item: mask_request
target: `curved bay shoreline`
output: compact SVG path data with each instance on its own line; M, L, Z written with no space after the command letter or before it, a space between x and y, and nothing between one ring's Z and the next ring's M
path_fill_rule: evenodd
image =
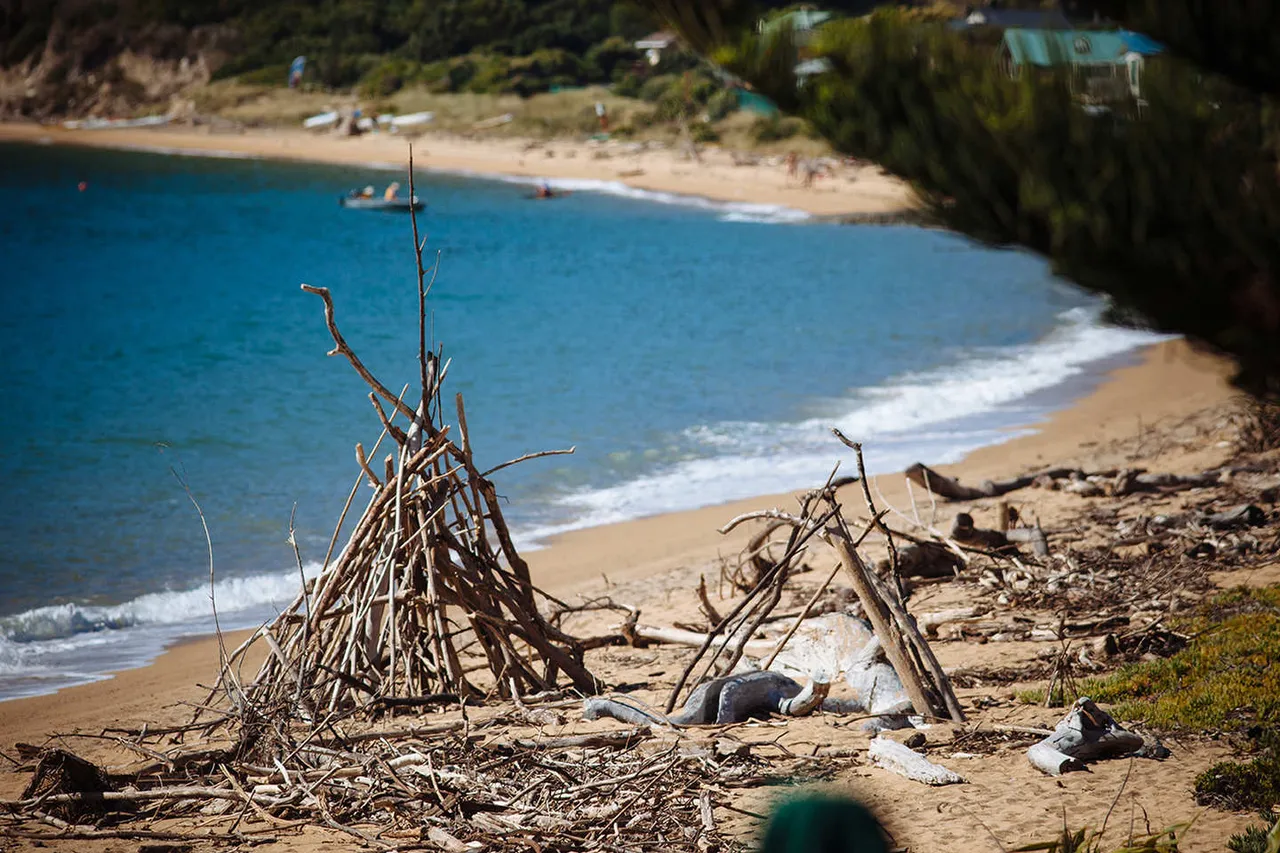
M1209 409L1225 412L1235 394L1225 381L1230 366L1175 341L1145 348L1138 365L1115 370L1092 392L1024 435L971 453L962 462L938 468L969 483L1055 464L1088 466L1097 461L1100 446L1132 441L1157 424L1178 422ZM782 493L571 532L555 537L546 548L526 554L536 582L561 597L612 590L660 576L680 577L679 591L692 590L700 573L714 572L721 556L736 554L749 530L722 537L715 529L741 512L774 506L791 507L795 497ZM658 165L644 164L645 174L620 177L618 163L563 156L559 143L549 144L558 156L549 158L507 143L474 143L425 137L415 147L415 159L428 168L505 175L620 180L639 188L806 210L821 221L879 224L919 221L901 196L896 207L885 196L844 190L806 192L786 185L776 169L711 165L699 181L680 171L691 167L676 160ZM0 749L9 752L17 742L42 743L51 731L97 731L116 723L160 722L190 713L184 703L206 698L196 682L208 683L218 668L216 639L205 636L177 644L150 665L52 694L0 702ZM181 151L395 166L405 152L402 139L341 140L297 134L224 136L176 131L119 131L73 132L38 126L0 125L0 140L42 142ZM899 507L910 505L898 475L877 477L885 498ZM306 851L326 849L328 842L311 834L285 839L272 849ZM27 778L6 768L0 774L0 796L16 796ZM1174 470L1191 464L1196 454L1165 452L1159 464ZM1228 824L1212 815L1200 823L1196 838L1205 839ZM1110 800L1113 767L1107 767L1091 783ZM945 666L964 665L965 648L950 646ZM666 621L660 602L646 601L647 619ZM850 492L846 501L853 513L861 507L861 496ZM936 821L922 819L918 845ZM1193 841L1185 849L1213 849ZM1171 794L1164 808L1179 808ZM238 644L244 632L226 638ZM741 179L758 172L760 181ZM1041 820L1028 812L1028 823Z
M473 139L441 135L423 135L413 141L415 166L422 169L510 177L591 180L618 183L636 189L728 202L777 206L839 221L846 217L882 221L908 221L915 209L909 187L872 166L849 167L806 188L781 165L735 165L731 152L719 149L704 150L702 164L684 160L671 148L636 149L628 145L600 146L561 140ZM241 133L210 133L207 129L174 127L97 130L69 130L59 126L0 122L0 141L133 149L163 153L257 157L367 166L407 167L409 139L385 134L346 138L284 129L252 130Z

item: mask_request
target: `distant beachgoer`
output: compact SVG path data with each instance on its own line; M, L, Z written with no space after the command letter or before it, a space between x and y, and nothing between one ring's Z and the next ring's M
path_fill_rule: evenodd
M806 188L812 187L814 179L821 174L821 167L816 161L809 159L805 159L803 166L803 186Z
M787 174L788 178L793 178L796 176L798 167L798 156L795 151L791 151L786 155Z
M400 186L399 182L392 182L386 189L384 195L384 199L388 201L396 200Z

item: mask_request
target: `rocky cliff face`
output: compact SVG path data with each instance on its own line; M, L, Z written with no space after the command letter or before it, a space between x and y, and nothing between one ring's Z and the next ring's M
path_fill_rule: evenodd
M73 33L55 19L42 48L10 68L0 68L0 118L126 117L149 112L167 112L179 108L184 90L207 83L235 47L236 33L227 26L210 26L191 29L170 25L153 25L131 32L109 22Z

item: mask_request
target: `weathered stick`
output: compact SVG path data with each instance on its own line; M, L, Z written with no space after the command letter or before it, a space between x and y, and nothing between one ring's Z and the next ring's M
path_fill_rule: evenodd
M911 780L934 786L962 783L966 781L963 777L944 767L930 761L922 755L895 741L880 737L871 739L868 749L868 755L876 765Z

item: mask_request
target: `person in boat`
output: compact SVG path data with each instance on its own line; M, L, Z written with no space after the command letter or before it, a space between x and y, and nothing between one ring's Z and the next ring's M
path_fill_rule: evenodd
M398 191L401 185L397 182L393 182L388 185L384 193L384 200L389 201L394 201L398 199Z
M359 192L359 197L364 198L374 198L374 188L372 185L368 185Z

